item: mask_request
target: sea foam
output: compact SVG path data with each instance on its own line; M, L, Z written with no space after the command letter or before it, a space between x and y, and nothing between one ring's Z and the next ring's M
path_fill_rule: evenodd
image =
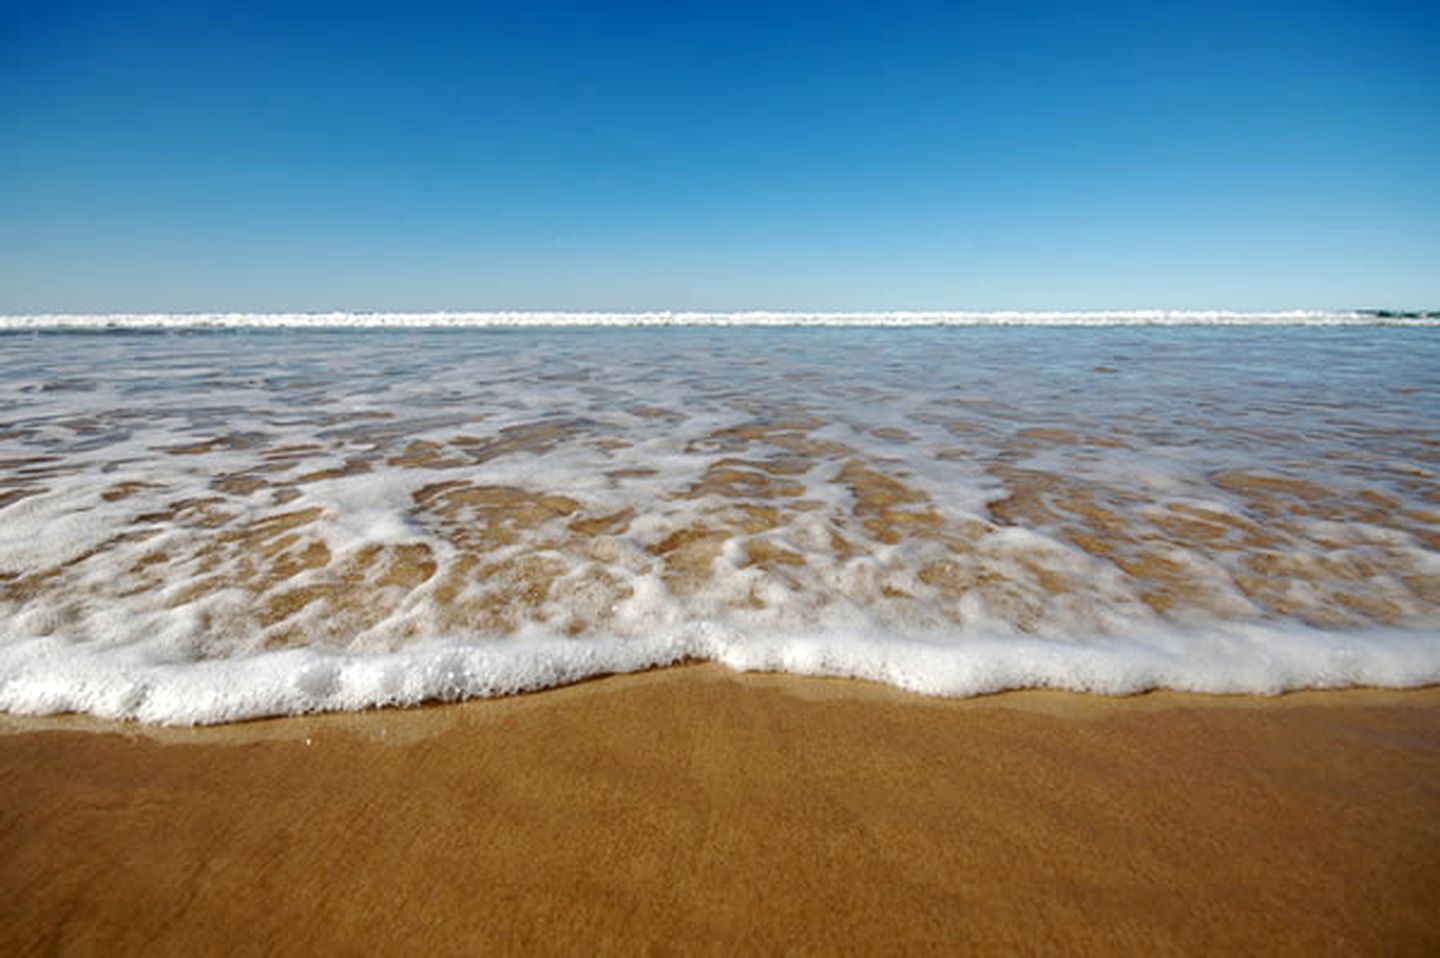
M1407 687L1440 682L1440 521L1434 425L1440 417L1440 348L1425 328L838 329L409 330L355 336L346 330L218 331L148 337L78 332L0 336L0 709L20 713L78 712L158 723L199 723L499 695L700 659L739 669L864 678L935 696L1038 687L1123 695L1154 688L1254 694L1357 685Z
M519 637L478 645L467 641L431 642L397 652L362 654L299 648L210 661L165 661L128 646L98 652L55 638L8 643L0 649L0 710L23 714L76 713L161 724L205 724L263 717L502 696L576 682L591 676L634 672L689 661L713 661L741 671L777 671L809 676L861 678L932 696L963 697L1008 690L1042 688L1123 696L1160 688L1203 693L1271 695L1294 689L1330 689L1354 686L1417 687L1440 681L1440 644L1433 634L1378 629L1345 634L1251 624L1189 631L1162 628L1139 635L1078 643L1001 636L935 637L930 642L879 634L745 635L715 624L695 623L670 633L640 638Z

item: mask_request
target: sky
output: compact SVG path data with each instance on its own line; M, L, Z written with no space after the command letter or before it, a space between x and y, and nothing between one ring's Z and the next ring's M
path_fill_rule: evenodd
M485 3L43 2L0 1L0 312L440 310L700 310L1440 308L1440 2L948 2Z

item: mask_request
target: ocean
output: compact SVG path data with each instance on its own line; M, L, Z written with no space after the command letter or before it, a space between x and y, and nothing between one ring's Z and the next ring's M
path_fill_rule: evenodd
M858 677L943 697L1040 687L1123 695L1157 688L1266 695L1292 689L1440 682L1440 339L1436 318L1346 313L1143 313L1020 314L394 314L0 317L0 709L185 724L500 695L703 658L741 669Z

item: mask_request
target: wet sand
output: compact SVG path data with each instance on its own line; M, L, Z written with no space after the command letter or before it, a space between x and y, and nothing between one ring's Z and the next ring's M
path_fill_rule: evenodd
M1384 954L1440 954L1440 691L1303 693L1270 700L1157 694L1122 700L1025 692L964 701L930 700L863 683L735 673L702 665L596 681L518 698L409 710L275 720L212 729L156 730L80 719L0 720L0 953L342 953L673 950Z

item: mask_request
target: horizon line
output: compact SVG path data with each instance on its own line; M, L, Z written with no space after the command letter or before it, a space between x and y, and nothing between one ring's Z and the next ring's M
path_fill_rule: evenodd
M1201 325L1264 326L1440 326L1440 311L1380 309L1312 310L1186 310L1142 309L1134 310L1035 310L743 311L571 311L514 310L478 311L235 311L0 314L0 331L137 329L396 328L687 327L765 327L1088 326L1168 326Z

